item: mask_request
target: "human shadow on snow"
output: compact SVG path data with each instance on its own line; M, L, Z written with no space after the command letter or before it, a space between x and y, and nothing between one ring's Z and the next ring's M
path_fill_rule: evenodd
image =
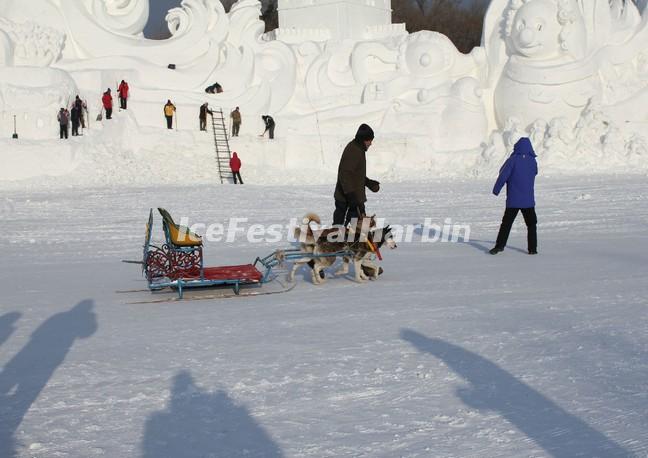
M38 327L32 334L29 342L6 364L0 373L0 457L7 458L17 456L14 434L33 403L45 387L55 371L63 362L76 340L90 337L97 329L96 315L93 311L94 304L93 300L84 300L68 311L55 314Z
M428 353L440 359L466 381L471 387L457 389L457 395L467 406L484 411L495 411L531 439L551 456L563 458L604 456L609 457L625 457L633 455L618 444L577 417L564 410L558 405L489 360L461 347L436 338L429 338L411 329L403 329L400 334L402 339L410 343L421 352Z
M238 405L223 391L212 393L204 391L197 387L189 371L180 371L173 379L171 398L166 409L151 415L146 422L142 446L143 458L176 458L221 457L225 458L246 457L280 458L284 455L265 430L254 419L245 407Z
M465 244L485 253L490 255L489 250L495 245L495 241L476 240L465 237L464 233L455 234L452 232L453 228L448 228L448 232L444 232L443 229L439 229L432 227L425 228L423 225L418 224L414 230L414 234L422 237L426 237L427 240L446 241L442 243L447 243L447 241L456 241L456 243ZM528 251L509 245L507 245L506 249L517 251L526 254Z
M0 316L0 346L9 338L16 328L14 324L22 315L18 312L10 312Z

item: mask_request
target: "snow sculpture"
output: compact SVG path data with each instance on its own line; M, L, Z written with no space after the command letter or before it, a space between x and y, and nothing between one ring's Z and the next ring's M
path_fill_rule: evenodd
M622 149L632 156L646 151L644 133L648 117L648 14L645 1L636 4L630 0L492 0L484 22L483 46L461 55L447 37L429 30L408 35L403 24L391 24L391 0L280 0L280 28L266 35L260 17L261 5L258 0L238 0L227 14L220 0L184 0L165 17L172 37L161 42L144 38L142 32L149 16L149 0L6 0L0 22L0 136L11 134L13 114L18 116L22 138L52 137L57 109L78 93L89 102L91 112L98 113L100 93L125 78L133 89L129 109L140 125L160 126L162 104L171 97L179 110L196 112L203 101L226 111L238 105L249 120L270 112L281 125L292 125L292 136L327 136L335 140L317 143L336 146L361 121L374 125L380 140L415 145L432 155L437 152L483 151L475 156L475 167L497 157L495 148L509 148L521 135L530 135L538 151L569 156L575 149L595 155ZM323 148L315 166L330 166L339 152ZM220 94L206 94L204 89L217 81L225 90ZM242 134L256 129L255 123L244 123Z
M624 150L642 151L642 136L648 121L648 80L646 72L648 33L648 15L644 1L642 5L643 15L632 0L492 0L484 24L483 47L487 57L488 74L485 92L492 95L492 104L487 106L492 127L499 127L505 137L523 132L531 135L541 157L553 164L567 164L582 156L601 159ZM546 129L543 143L539 145L544 125ZM512 118L518 121L516 126L511 125Z
M391 25L391 0L320 0L316 2L312 0L279 0L278 8L280 28L275 31L274 36L293 41L298 37L299 42L311 39L338 42L347 38L355 41L376 39L387 36L401 34L405 32L404 24Z
M14 65L19 65L41 67L46 67L54 63L59 59L63 47L64 35L55 29L32 22L27 22L19 24L0 18L0 33L5 34L5 39L0 41L5 41L7 49L13 48L13 52L4 51L6 55L13 54L12 61Z
M181 6L170 10L166 18L172 37L167 40L156 41L143 38L142 31L148 18L149 0L59 0L60 6L55 6L47 0L35 0L28 2L10 2L0 25L0 62L14 69L15 80L4 70L0 91L5 91L9 85L20 86L20 67L28 65L60 69L78 83L78 89L95 113L100 110L99 98L102 91L123 79L129 80L134 95L130 106L141 125L159 125L160 106L171 97L178 107L190 107L196 110L209 97L212 106L241 106L249 113L277 112L284 108L294 91L296 67L294 54L287 45L280 42L267 43L260 39L265 25L259 20L261 4L256 0L239 0L227 15L219 0L183 0ZM33 124L20 124L23 137L45 137L51 134ZM206 96L204 88L218 81L227 90L222 94ZM5 103L0 109L6 112L20 111L23 107L14 106L5 99ZM169 64L175 64L176 70L168 69ZM2 123L2 134L9 128ZM29 9L38 12L30 16Z
M485 25L485 42L489 60L490 84L494 87L494 110L497 123L502 127L510 116L520 119L523 126L529 126L537 118L548 121L557 116L565 116L573 125L591 98L598 97L612 110L620 111L619 102L625 108L623 97L641 95L647 81L641 82L643 48L648 38L646 14L642 20L636 5L628 0L519 0L495 1L491 5ZM645 119L648 111L634 103L639 110L639 118Z
M6 33L0 30L0 66L8 66L13 64L13 42Z
M505 123L506 119L512 116L521 120L523 126L529 126L536 118L551 119L557 112L576 118L589 99L599 91L592 66L579 63L583 56L581 48L585 41L583 24L579 21L573 6L569 1L531 0L517 7L520 2L513 2L508 13L505 33L510 56L495 90L495 107L498 123Z

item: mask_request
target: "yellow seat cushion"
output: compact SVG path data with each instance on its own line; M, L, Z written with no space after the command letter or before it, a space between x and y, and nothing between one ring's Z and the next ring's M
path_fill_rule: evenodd
M170 242L174 245L182 247L187 247L202 246L202 237L193 232L189 229L183 226L176 224L170 214L164 208L158 208L159 211L163 218L163 223L168 232L170 238Z
M174 245L186 247L194 246L198 246L202 245L202 238L185 227L176 225L170 225L168 227L171 240Z

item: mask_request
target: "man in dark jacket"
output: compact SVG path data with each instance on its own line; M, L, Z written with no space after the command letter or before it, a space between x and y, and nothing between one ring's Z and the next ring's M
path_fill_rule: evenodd
M81 126L82 129L85 129L85 121L84 110L87 110L87 107L85 103L80 98L77 94L74 102L74 106L78 109L79 115L79 119Z
M78 136L79 134L80 117L81 113L77 105L75 104L74 104L71 111L72 134L72 136Z
M270 139L274 139L275 122L273 118L269 115L263 115L262 118L265 124L265 130L261 136L264 136L267 131L269 133L269 137Z
M202 131L206 131L207 121L207 114L212 115L213 111L209 109L208 104L207 102L200 106L199 114L199 118L200 130Z
M493 189L493 194L498 196L505 183L507 187L506 209L497 238L496 245L489 251L493 255L503 251L506 245L510 231L519 210L522 212L528 231L527 237L529 254L537 254L537 219L535 211L534 186L535 178L538 172L536 156L529 138L523 137L516 142L513 152L501 168L498 178Z
M333 225L347 225L351 219L365 214L365 204L366 200L365 185L373 192L379 192L379 182L366 178L366 152L371 145L374 138L374 133L370 126L363 124L359 127L354 139L345 147L339 164L337 182L334 195L336 207L333 218Z

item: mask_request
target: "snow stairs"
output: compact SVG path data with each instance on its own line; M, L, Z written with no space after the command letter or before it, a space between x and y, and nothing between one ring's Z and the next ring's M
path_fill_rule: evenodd
M229 163L231 158L231 153L228 134L224 114L221 107L213 110L211 117L213 132L216 157L221 184L228 182L233 181L233 175L231 171Z

